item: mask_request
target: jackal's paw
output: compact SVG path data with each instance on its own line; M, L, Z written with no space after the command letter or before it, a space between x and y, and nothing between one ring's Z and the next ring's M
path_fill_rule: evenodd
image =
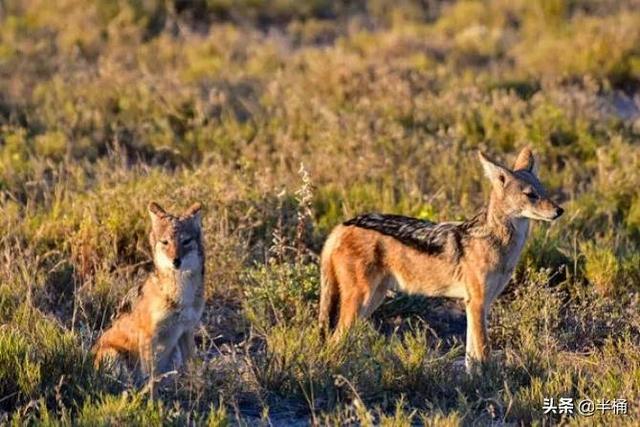
M452 367L455 373L461 373L465 371L466 367L465 357L459 357L452 362Z
M502 362L504 360L505 354L503 350L493 350L491 353L491 359L495 361L500 361Z
M482 363L476 360L467 358L465 360L465 371L467 375L474 376L480 374L482 370Z
M464 360L465 371L469 375L476 375L481 373L483 369L490 360L491 356L485 358L481 360L472 356L473 355L466 354Z
M493 364L498 363L502 363L504 360L504 352L500 349L495 351L491 351L490 355L483 360L479 360L469 355L468 354L455 360L453 364L455 370L463 370L469 375L476 375L482 373L485 369L490 369Z
M172 354L170 358L170 369L172 370L176 370L176 371L181 369L185 363L184 357L179 347L176 347Z

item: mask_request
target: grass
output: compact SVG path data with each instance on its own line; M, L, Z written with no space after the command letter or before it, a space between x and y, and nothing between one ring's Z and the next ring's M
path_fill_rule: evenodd
M0 424L113 424L282 425L290 423L441 426L504 423L520 425L636 425L640 417L640 255L640 160L637 92L640 80L640 18L631 1L372 1L368 2L218 1L4 1L0 10ZM484 204L489 190L474 154L479 148L506 162L527 143L538 156L541 179L568 211L556 224L535 224L513 280L492 310L490 333L496 354L484 375L466 376L456 368L464 350L464 318L457 302L398 295L387 300L371 321L361 323L341 342L325 345L316 321L319 285L317 257L330 228L352 215L371 210L412 215L436 221L469 217ZM94 370L88 349L121 309L126 296L151 270L146 205L152 199L176 211L198 200L206 206L204 222L207 253L206 310L197 337L199 361L172 379L156 401L106 370ZM596 413L593 418L542 413L545 398L628 399L628 416Z

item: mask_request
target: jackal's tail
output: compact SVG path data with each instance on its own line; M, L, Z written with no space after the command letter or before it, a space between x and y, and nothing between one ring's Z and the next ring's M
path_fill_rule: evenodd
M319 315L320 324L325 332L335 327L337 319L337 312L339 300L339 289L337 280L336 280L333 268L330 264L325 268L325 266L323 262L321 273L321 289Z
M336 327L339 305L339 286L331 258L331 254L336 236L332 233L327 240L321 256L321 289L319 309L319 321L324 333Z

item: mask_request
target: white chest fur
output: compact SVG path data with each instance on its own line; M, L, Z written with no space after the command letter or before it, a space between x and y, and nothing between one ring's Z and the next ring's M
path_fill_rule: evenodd
M510 244L505 254L505 269L510 271L512 273L518 261L528 236L529 226L529 220L525 218L515 219L513 223L514 229Z
M183 258L180 269L176 270L172 265L163 265L162 260L157 264L159 268L164 267L164 272L158 279L163 297L157 300L156 308L152 310L153 320L157 323L163 323L167 326L178 328L190 329L196 326L200 319L204 308L203 287L202 261L197 252L193 250Z
M199 322L204 308L203 295L203 286L202 275L198 268L198 271L185 270L176 272L176 285L178 288L177 300L178 306L178 321L185 324L186 327L193 327Z
M498 269L489 275L487 284L490 296L489 301L493 301L504 289L508 283L511 277L519 259L527 239L529 227L529 220L523 218L514 220L513 224L514 228L512 237L503 255L503 258Z

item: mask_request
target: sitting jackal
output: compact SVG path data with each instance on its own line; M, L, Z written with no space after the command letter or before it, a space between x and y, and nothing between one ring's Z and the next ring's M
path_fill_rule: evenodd
M201 204L194 204L181 217L165 212L158 204L151 202L148 208L152 225L150 235L155 270L140 289L140 296L130 312L119 317L97 342L93 348L96 365L106 358L122 362L131 370L143 376L158 374L180 367L193 356L195 351L194 330L200 321L204 306L204 290L203 281L205 260L202 237Z
M351 326L358 316L367 317L381 304L388 290L393 289L429 296L441 296L465 299L467 317L466 364L468 370L472 360L483 361L488 358L487 315L493 300L501 293L511 277L528 235L530 219L552 221L561 216L564 210L550 199L535 173L535 161L529 148L525 148L519 154L512 170L493 162L481 153L479 158L492 186L488 207L465 222L448 222L437 224L427 221L397 215L365 214L347 221L333 230L325 243L321 257L321 279L320 322L326 326L336 326L338 335Z

